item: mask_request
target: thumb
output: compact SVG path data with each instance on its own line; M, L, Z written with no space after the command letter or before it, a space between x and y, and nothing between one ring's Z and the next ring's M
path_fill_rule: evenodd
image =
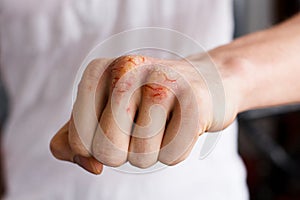
M62 160L76 163L77 164L86 170L94 174L98 174L102 173L103 165L93 157L92 156L86 157L79 155L75 155L70 146L68 137L69 123L68 121L55 135L52 139L50 143L50 150L54 157L60 160Z

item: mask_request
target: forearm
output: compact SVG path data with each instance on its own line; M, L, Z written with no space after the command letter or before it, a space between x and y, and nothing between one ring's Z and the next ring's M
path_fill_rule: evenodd
M221 77L232 80L237 91L232 92L239 92L241 96L238 107L239 112L255 108L272 106L300 102L300 16L299 14L291 19L270 29L245 36L238 39L227 45L222 46L209 52L211 56L220 68Z

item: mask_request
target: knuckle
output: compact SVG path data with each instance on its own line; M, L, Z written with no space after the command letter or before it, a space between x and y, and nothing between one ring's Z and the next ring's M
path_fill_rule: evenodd
M116 59L110 64L109 68L112 80L112 88L116 87L118 82L118 90L121 91L125 91L129 88L132 83L131 82L139 76L132 76L137 74L135 74L129 75L131 74L126 75L126 76L124 80L126 81L121 83L118 81L128 72L145 63L145 58L144 56L134 55L129 55L125 56L122 56Z
M144 63L146 58L144 56L136 55L125 55L127 56L123 56L119 57L113 61L110 65L111 72L113 76L121 76L125 74L128 71Z
M154 100L155 101L157 101L165 99L169 96L169 92L167 88L159 84L153 83L152 84L148 84L144 86L144 92L145 96Z
M154 100L155 101L159 101L169 99L171 99L171 97L175 97L171 91L175 91L177 86L176 81L177 80L169 77L168 76L168 75L164 70L157 67L157 69L151 71L148 76L147 79L148 85L147 83L144 87L144 92L146 96Z

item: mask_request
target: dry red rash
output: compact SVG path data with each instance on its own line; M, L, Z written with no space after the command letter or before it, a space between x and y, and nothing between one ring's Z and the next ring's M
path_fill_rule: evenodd
M149 85L145 85L145 89L149 91L149 92L146 93L150 95L150 97L151 97L156 100L161 100L167 97L167 88L165 88L157 84L151 84L151 86Z
M145 57L141 56L124 56L119 58L118 58L114 61L111 64L111 72L113 80L112 81L112 88L115 88L116 84L120 78L121 77L125 74L132 69L145 62ZM129 88L132 85L128 85Z
M165 87L159 84L156 84L154 83L152 84L145 85L145 88L147 91L146 95L147 94L152 98L155 100L162 100L168 96L168 94L169 90ZM163 81L174 83L177 81L173 79L169 79L165 73L162 73L162 76L163 74L165 80Z
M124 75L129 71L136 67L149 61L145 57L136 55L134 56L125 56L118 58L112 63L111 63L110 67L112 78L112 88L115 88L117 83L123 75ZM146 95L147 95L154 100L161 100L167 97L168 93L168 89L158 84L147 84L149 85L145 85ZM132 85L131 80L127 80L123 82L122 83L122 87L120 84L120 87L116 88L118 92L126 92ZM163 77L164 77L164 81L172 83L176 82L176 80L170 79L169 79L165 73L162 73Z

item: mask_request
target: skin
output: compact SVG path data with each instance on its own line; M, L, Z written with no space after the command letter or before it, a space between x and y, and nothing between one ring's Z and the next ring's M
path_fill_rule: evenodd
M76 163L91 173L100 174L104 165L111 166L119 166L128 161L135 166L145 169L159 161L168 165L174 165L184 160L188 155L197 139L203 132L221 130L228 126L235 118L238 113L250 109L296 103L300 102L300 84L298 80L300 73L300 25L300 14L291 19L272 28L245 36L225 45L209 51L209 55L216 64L220 77L225 95L225 114L220 121L214 110L214 98L202 78L195 76L195 69L184 60L163 60L141 56L128 56L117 58L116 60L100 59L91 62L87 68L79 85L78 94L71 118L57 133L53 138L50 144L50 148L54 156L58 159ZM192 55L188 59L201 70L208 64L202 55ZM181 119L185 118L185 112L189 114L191 120L186 121L185 132L181 131L179 124ZM128 106L122 103L129 93L132 93ZM164 113L157 109L149 110L158 104L163 108ZM146 83L136 90L132 91L137 83ZM138 124L132 129L133 118ZM190 83L187 88L184 79ZM155 125L162 121L158 129ZM180 73L174 75L172 70ZM156 128L155 135L151 132ZM150 128L145 128L148 124ZM121 128L118 123L122 124Z

